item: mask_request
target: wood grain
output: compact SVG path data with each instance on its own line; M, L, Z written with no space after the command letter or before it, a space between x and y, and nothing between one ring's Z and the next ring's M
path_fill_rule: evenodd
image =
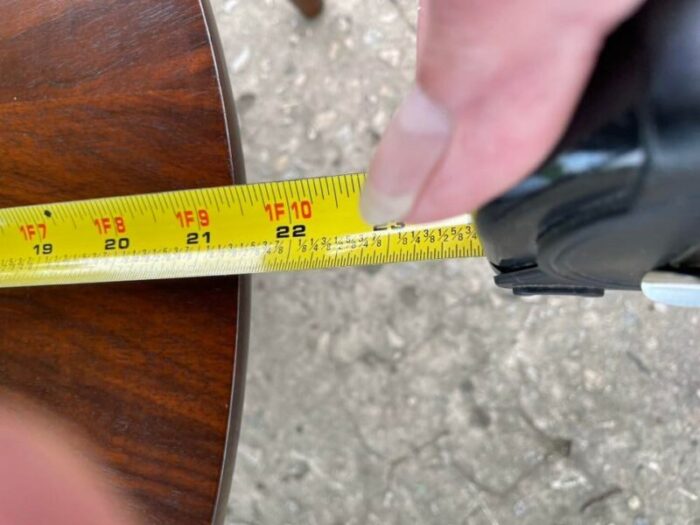
M0 291L0 387L20 394L73 422L98 448L100 458L114 475L116 488L126 491L147 524L203 524L222 521L236 440L243 388L246 283L233 278ZM203 7L195 0L0 0L0 207L223 184L244 177L240 146L225 78L223 99Z

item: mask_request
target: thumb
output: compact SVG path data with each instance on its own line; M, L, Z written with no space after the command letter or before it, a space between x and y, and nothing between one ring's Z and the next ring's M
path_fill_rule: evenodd
M527 0L503 3L480 0L422 0L419 21L417 82L390 124L373 159L362 203L363 214L370 223L381 223L402 218L417 222L434 220L471 211L499 194L536 167L543 159L559 137L574 108L607 32L639 4L642 0Z

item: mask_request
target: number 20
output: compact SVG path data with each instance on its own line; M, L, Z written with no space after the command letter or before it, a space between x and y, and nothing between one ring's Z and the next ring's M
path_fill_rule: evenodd
M109 250L120 249L124 250L129 248L130 242L128 238L124 237L125 238L117 238L119 239L110 238L105 240L105 250Z

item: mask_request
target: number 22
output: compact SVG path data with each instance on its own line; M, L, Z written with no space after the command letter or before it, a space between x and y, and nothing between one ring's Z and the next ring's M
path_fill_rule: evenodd
M280 226L276 228L276 238L281 239L290 237L290 229L291 231L291 236L297 238L306 236L306 225L295 225L290 228L289 226Z

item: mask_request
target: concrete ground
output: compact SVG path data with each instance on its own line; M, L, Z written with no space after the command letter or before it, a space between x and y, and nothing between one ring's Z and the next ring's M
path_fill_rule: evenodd
M700 525L700 353L698 349L699 313L654 306L636 294L612 294L601 300L561 299L517 299L494 287L485 261L453 261L255 278L245 415L230 503L229 525L340 524L557 524ZM414 63L416 0L330 0L323 18L307 23L283 0L214 0L240 114L249 179L255 182L363 170L382 131L411 80Z

